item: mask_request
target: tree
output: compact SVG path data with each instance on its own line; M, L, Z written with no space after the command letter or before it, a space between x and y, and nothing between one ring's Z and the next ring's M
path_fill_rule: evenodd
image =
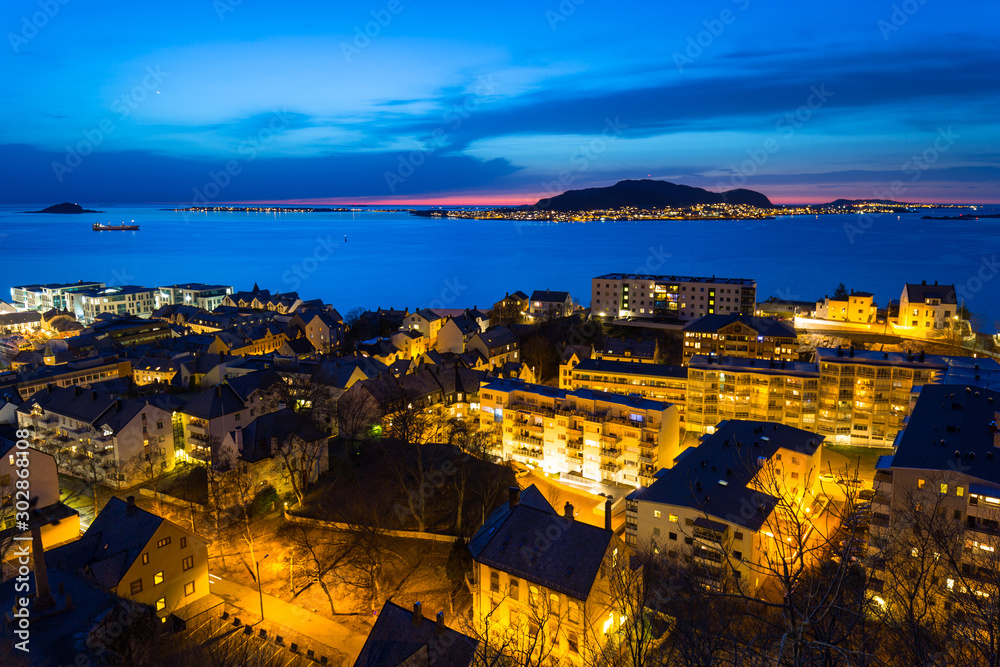
M386 580L386 566L391 559L399 558L388 532L392 513L388 500L376 494L367 496L356 479L356 492L351 496L354 500L344 508L347 526L340 534L344 540L342 566L335 569L335 573L341 581L367 596L371 611L377 611L381 606L382 591Z
M523 363L534 371L537 383L543 383L554 375L558 367L558 359L555 347L546 336L540 332L536 332L525 338L521 343L521 358Z
M846 299L849 295L848 290L843 282L841 282L834 291L833 296L834 299Z
M151 442L144 447L144 451L135 455L124 464L122 474L130 481L129 485L136 484L150 484L153 491L158 513L161 513L162 504L156 485L163 476L167 466L167 457L165 448L161 444Z
M380 407L374 398L359 382L340 397L336 404L336 417L339 435L348 443L357 443L367 438L373 426L379 425L382 414Z
M285 476L289 481L296 498L298 505L302 505L309 484L313 478L325 449L329 447L327 438L308 439L290 431L286 436L278 440L272 447L272 456L280 460Z

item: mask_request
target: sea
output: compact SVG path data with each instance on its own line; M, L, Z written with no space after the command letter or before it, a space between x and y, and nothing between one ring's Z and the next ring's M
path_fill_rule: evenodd
M0 205L0 299L13 285L86 281L153 286L192 282L230 285L239 291L259 287L332 302L342 314L354 308L489 307L511 291L568 290L579 303L589 306L591 278L610 272L752 278L758 282L758 301L773 296L786 300L813 301L833 293L840 282L854 290L874 293L879 305L900 297L905 282L953 284L986 333L997 331L1000 324L1000 217L953 221L920 219L923 215L998 214L1000 207L920 209L915 214L779 216L769 220L713 221L620 221L561 223L419 217L406 212L197 212L170 210L170 205L89 205L102 213L71 215L25 213L50 204ZM93 232L93 222L115 223L140 224L140 231Z

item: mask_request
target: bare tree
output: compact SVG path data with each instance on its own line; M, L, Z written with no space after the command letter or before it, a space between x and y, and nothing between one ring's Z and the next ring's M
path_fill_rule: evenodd
M295 433L291 433L285 437L278 440L272 448L272 456L280 460L285 476L288 480L296 497L299 506L303 504L308 485L312 480L321 459L324 449L328 448L328 441L325 437L317 439L307 439Z

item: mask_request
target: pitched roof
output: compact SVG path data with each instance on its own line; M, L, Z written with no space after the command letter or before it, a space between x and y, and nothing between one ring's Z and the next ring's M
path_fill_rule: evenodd
M226 378L225 383L230 386L245 403L254 391L261 390L266 390L275 384L283 381L280 375L272 369L264 369L236 376Z
M530 299L532 301L564 303L570 296L569 292L562 291L534 290Z
M759 336L774 337L796 338L797 335L793 327L782 321L775 318L747 316L739 313L731 314L716 314L706 315L691 322L682 329L686 332L714 333L726 326L739 322L755 331Z
M115 404L115 398L105 393L77 386L73 387L53 387L51 390L47 387L40 390L33 395L18 408L19 413L30 414L36 404L46 411L51 412L79 421L92 424Z
M655 340L612 338L608 338L602 348L603 354L618 356L624 356L627 352L633 358L646 358L651 359L655 358L657 344Z
M921 388L917 401L904 429L898 437L891 467L939 471L959 471L992 484L1000 485L1000 439L997 435L997 421L1000 416L1000 392L986 390L972 385L926 385Z
M518 339L511 329L507 327L498 327L487 330L483 333L476 334L488 348L492 349L504 345L517 343Z
M405 664L424 664L445 667L467 667L473 663L479 641L447 627L439 630L435 620L423 616L419 623L414 623L414 612L387 601L383 606L353 667L398 667Z
M232 414L245 408L245 402L231 385L227 382L201 392L187 402L179 411L188 415L204 419L210 419L224 415Z
M519 502L511 509L508 504L494 511L470 542L469 549L476 561L518 576L581 600L586 600L597 576L609 545L615 536L611 531L558 515L547 503L543 507L536 499L529 502ZM558 544L558 548L546 548L534 538L541 534Z
M685 451L674 463L673 467L659 472L657 480L651 485L632 492L627 498L689 508L756 531L763 525L779 500L750 486L759 469L759 457L771 459L780 447L809 456L820 446L823 436L785 425L757 421L727 420L719 424L715 433L705 438L699 446Z
M328 434L324 433L315 427L311 420L289 408L276 411L261 415L256 418L242 430L243 449L240 456L245 460L252 462L271 457L274 453L271 448L272 438L276 438L277 442L285 442L292 434L307 442L313 442L328 438Z
M574 368L574 372L606 372L611 373L645 375L661 377L686 378L688 374L688 368L661 364L643 363L632 361L626 361L585 358Z
M113 496L81 538L77 541L55 549L49 552L54 561L59 561L69 567L75 567L89 570L99 585L106 589L116 588L131 566L145 549L165 519L135 506L130 508L127 502Z
M943 285L911 284L907 283L904 288L904 292L908 301L912 303L916 302L921 303L925 303L927 299L939 299L942 304L957 304L957 299L954 285Z

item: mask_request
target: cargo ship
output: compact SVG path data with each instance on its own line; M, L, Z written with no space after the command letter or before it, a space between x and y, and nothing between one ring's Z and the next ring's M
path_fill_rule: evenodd
M121 225L115 225L98 223L94 223L92 227L93 231L132 231L139 230L139 225L127 225L123 222Z

